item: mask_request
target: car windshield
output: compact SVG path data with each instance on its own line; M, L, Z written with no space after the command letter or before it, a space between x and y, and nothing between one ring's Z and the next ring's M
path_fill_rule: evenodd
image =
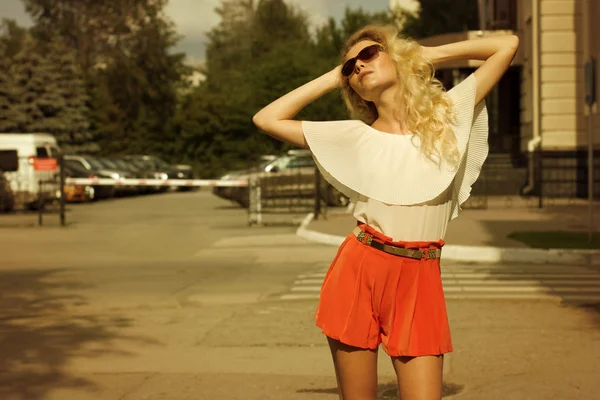
M142 170L148 170L149 168L148 164L143 161L144 160L138 159L130 159L129 162L136 167Z
M159 169L167 169L170 167L169 164L164 161L160 159L155 157L151 157L149 160Z
M108 159L103 158L99 160L101 162L109 168L114 169L119 169L119 166L115 163L112 161Z
M122 159L115 159L114 162L118 163L118 165L122 166L122 168L130 170L136 170L140 169L132 162L129 162Z
M261 162L258 167L258 169L262 170L266 167L271 163L274 161L272 160L267 160L262 162Z
M119 159L110 159L111 162L115 164L118 168L125 169L130 169L129 165L121 160Z
M299 168L312 167L315 165L313 159L310 157L295 157L290 160L290 161L287 166L287 168L293 169L295 168Z
M94 158L92 157L86 157L85 160L90 164L92 168L97 169L105 169L106 167L100 162Z
M67 159L66 159L62 162L64 162L65 166L74 169L87 169L84 164L77 160Z

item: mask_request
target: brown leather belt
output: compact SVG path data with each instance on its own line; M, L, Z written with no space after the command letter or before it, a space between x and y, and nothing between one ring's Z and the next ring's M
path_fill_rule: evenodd
M359 226L353 229L353 233L360 242L364 244L390 254L398 256L421 260L436 259L441 257L441 249L426 249L422 250L402 248L382 243L375 240L373 236L362 231Z

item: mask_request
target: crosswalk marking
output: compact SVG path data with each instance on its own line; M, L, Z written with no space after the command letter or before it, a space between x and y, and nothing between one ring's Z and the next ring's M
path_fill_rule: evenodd
M576 273L569 267L562 268L555 266L538 266L529 268L525 267L520 269L509 267L483 271L477 266L454 266L443 268L441 275L446 299L511 299L518 300L558 298L569 301L600 302L600 271L578 269ZM318 300L322 282L326 274L326 270L317 272L298 275L287 293L280 296L281 300Z

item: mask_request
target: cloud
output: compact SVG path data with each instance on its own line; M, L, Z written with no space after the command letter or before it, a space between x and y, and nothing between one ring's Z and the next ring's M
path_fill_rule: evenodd
M14 19L18 24L22 26L29 27L33 24L31 17L26 13L25 8L21 0L2 0L3 5L0 11L0 18Z
M170 0L165 10L166 13L175 23L179 32L185 35L202 36L212 27L218 23L218 16L214 11L220 3L220 0L205 0L201 1L195 0Z

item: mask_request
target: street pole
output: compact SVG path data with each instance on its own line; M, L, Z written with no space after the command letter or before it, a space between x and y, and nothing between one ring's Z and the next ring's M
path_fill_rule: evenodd
M43 221L43 194L42 187L43 181L39 178L38 185L38 225L42 227Z
M60 213L60 225L65 227L65 194L64 190L65 182L64 155L61 153L58 158L60 171L59 169L60 200L59 198Z
M589 223L588 236L588 241L591 245L592 242L593 230L593 213L594 187L594 179L593 174L594 170L593 159L593 114L592 105L589 105L588 124L588 199L589 203L588 208L588 219Z
M593 228L594 228L593 219L594 182L593 173L593 153L594 149L593 144L593 109L596 102L596 78L595 74L596 66L595 58L590 58L585 65L585 100L588 110L588 203L588 242L592 244Z
M318 219L320 214L321 214L321 175L319 169L315 165L315 178L314 183L315 187L314 210L313 209L314 215L314 219L316 220Z

